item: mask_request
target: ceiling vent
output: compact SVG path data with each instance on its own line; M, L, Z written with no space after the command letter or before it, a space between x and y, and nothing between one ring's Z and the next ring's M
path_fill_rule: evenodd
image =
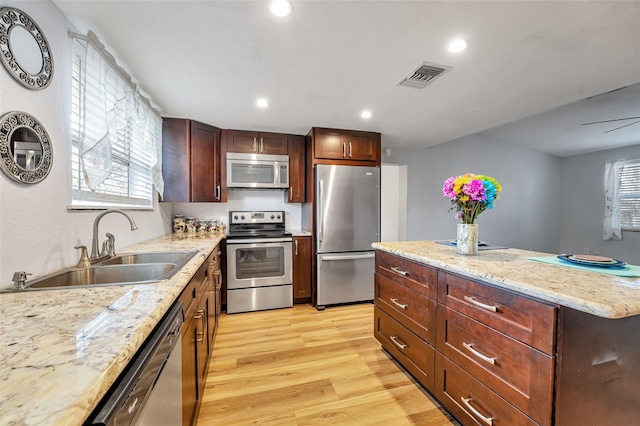
M402 79L397 85L402 86L421 89L430 83L438 77L451 69L453 67L424 62L418 67Z

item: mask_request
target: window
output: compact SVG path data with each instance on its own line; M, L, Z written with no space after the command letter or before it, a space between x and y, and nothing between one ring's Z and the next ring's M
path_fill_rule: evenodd
M71 208L109 208L113 207L149 209L153 207L154 187L162 194L161 157L161 118L146 99L141 96L127 74L115 62L91 31L87 37L73 35L72 64L71 128L72 138L72 199ZM90 58L86 50L91 48L95 58Z
M603 240L622 240L622 230L640 231L640 159L622 161L609 161L605 167L605 210L603 226Z
M623 229L631 229L640 230L640 159L623 162L621 165L619 175L620 220L620 224Z

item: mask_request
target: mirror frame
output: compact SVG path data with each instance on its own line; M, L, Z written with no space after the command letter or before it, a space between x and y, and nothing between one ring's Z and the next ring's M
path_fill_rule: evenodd
M50 84L53 74L53 60L50 47L42 31L31 17L19 9L10 7L2 7L0 10L0 57L4 66L13 78L21 84L26 87L33 90L40 90L45 88ZM11 30L16 27L21 27L28 31L34 38L39 48L42 59L42 69L36 74L32 74L24 70L17 60L14 53L11 49L10 42Z
M49 136L40 122L28 113L18 111L15 111L4 114L0 119L0 168L8 177L14 181L25 184L33 184L38 183L45 179L51 170L53 158L52 147ZM14 159L13 153L11 147L13 133L19 128L27 128L33 132L42 146L42 158L36 168L32 170L27 170L18 165Z

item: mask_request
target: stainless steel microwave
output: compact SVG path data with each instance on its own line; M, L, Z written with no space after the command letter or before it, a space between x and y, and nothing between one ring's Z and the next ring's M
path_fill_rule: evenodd
M227 153L227 188L234 188L277 189L285 189L289 188L289 157L285 155L252 154L238 153Z

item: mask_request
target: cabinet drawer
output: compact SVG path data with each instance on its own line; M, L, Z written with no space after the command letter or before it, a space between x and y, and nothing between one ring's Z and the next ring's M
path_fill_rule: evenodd
M388 278L376 273L375 276L375 304L391 315L399 322L410 330L429 343L435 346L436 316L436 302Z
M505 426L536 425L536 423L488 388L468 374L444 356L439 353L436 356L436 372L435 395L446 408L464 425L499 426Z
M396 358L418 381L429 390L433 390L434 384L435 350L424 341L396 321L390 316L376 306L374 309L374 334L376 338L388 352Z
M439 305L437 315L437 350L541 425L550 425L552 412L553 376L554 358L446 307Z
M436 269L416 263L392 254L377 250L376 253L376 272L401 284L409 288L418 293L436 300L437 277L437 273Z
M183 304L183 314L185 319L190 318L195 310L199 296L196 287L195 282L192 280L183 290L178 298ZM188 322L185 320L185 324Z
M503 290L484 285L456 275L438 271L438 302L454 309L480 322L553 356L555 348L555 337L556 307L552 306Z

